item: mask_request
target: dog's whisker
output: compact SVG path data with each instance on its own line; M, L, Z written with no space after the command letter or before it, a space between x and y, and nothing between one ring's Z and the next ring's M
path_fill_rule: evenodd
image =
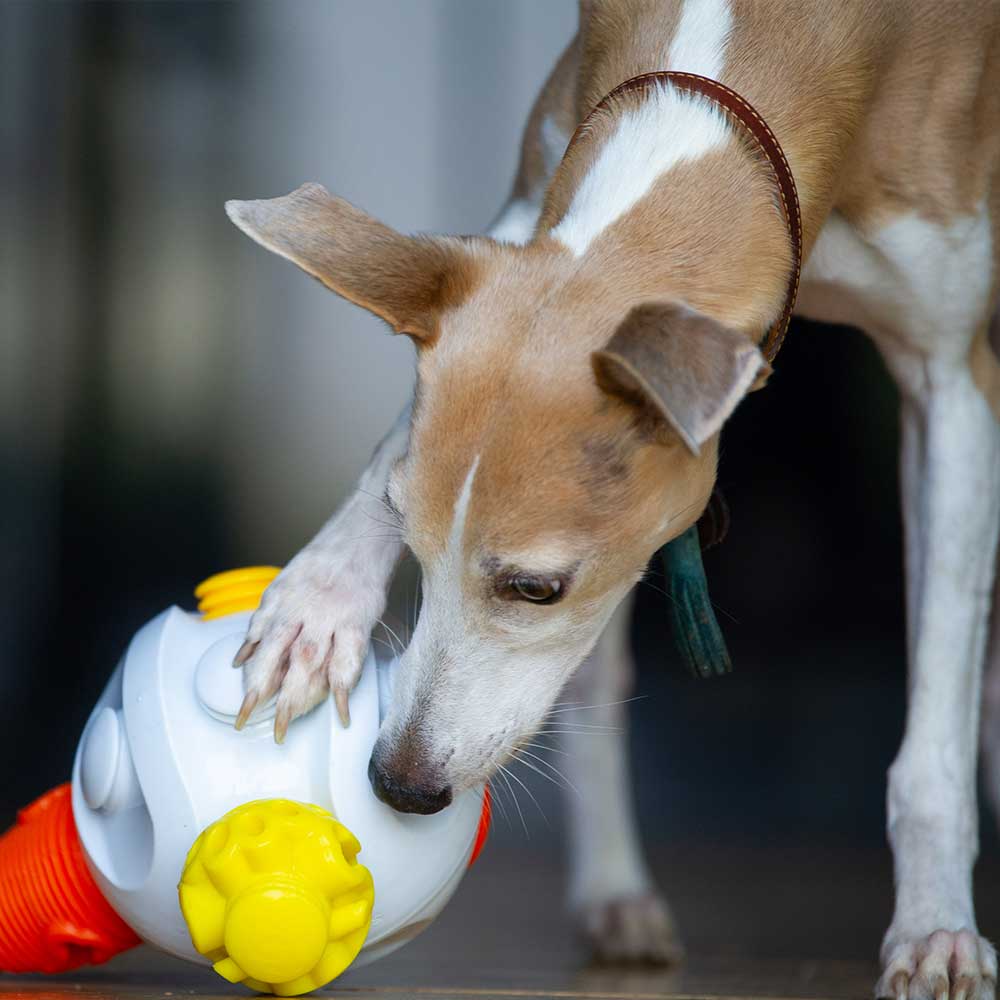
M400 521L395 514L385 503L384 499L376 498L383 512L387 513L393 526L400 527L402 526ZM373 520L378 520L382 523L389 523L378 518L368 510L361 506L360 512L366 516ZM376 496L370 492L359 488L359 491L374 498Z
M568 752L562 748L535 742L524 742L517 745L520 747L528 747L559 754L564 756L568 756Z
M598 729L619 728L613 725L604 723L580 721L576 719L556 718L543 719L543 726L558 726L575 727L585 729Z
M356 491L372 498L377 501L380 505L390 516L398 526L400 522L398 513L394 508L389 505L384 494L380 495L374 493L359 486Z
M399 526L376 518L370 518L375 524L388 530L385 532L401 539L402 537L402 531Z
M391 655L395 656L397 653L396 646L390 637L383 637L372 633L372 641L380 644L385 647L388 647Z
M575 707L552 708L549 713L550 716L560 714L567 712L594 710L602 708L608 708L623 705L642 700L648 697L647 695L641 695L615 701L595 704L580 704Z
M399 655L402 655L405 649L405 645L393 628L388 625L383 619L379 618L377 621L397 643Z
M551 825L546 815L542 809L536 798L529 788L513 771L506 768L500 764L501 770L520 785L535 805L547 826L551 829Z
M597 733L562 730L549 732L544 735L560 738L585 736L599 738L611 738L617 735L621 735L621 731L617 732L601 732Z
M357 492L361 493L374 499L381 504L385 505L384 496L373 492L360 486L356 486Z
M569 779L553 765L542 757L522 747L511 747L515 755L520 759L526 757L538 762L548 768L561 779L570 785Z
M543 771L529 760L522 757L520 753L512 755L512 759L521 764L561 789L569 787L560 783L552 776Z
M539 756L521 748L514 748L514 757L521 763L558 787L568 789L579 795L579 790L559 769ZM532 760L549 769L553 774L547 773L531 762Z
M377 517L366 511L362 510L362 513L371 520L378 524L401 531L401 525L395 521L387 521Z
M585 732L589 731L602 732L621 732L621 727L608 724L596 723L589 723L559 719L554 719L543 724L543 729L538 731L577 731Z
M412 636L412 630L410 626L410 618L411 614L410 601L410 597L409 593L404 593L404 610L402 627L406 629L408 633L407 638L408 643Z
M648 587L652 589L663 596L671 602L676 604L676 600L673 595L663 588L649 580L648 574L642 577L640 581L640 585Z
M498 783L491 783L491 794L493 794L493 798L500 810L501 814L507 824L508 829L512 829L510 817L503 797L504 787Z
M591 730L565 729L547 729L539 731L536 735L543 736L582 736L609 737L617 735L621 735L624 731L623 729L612 729L595 731Z
M512 800L518 812L526 838L530 840L530 834L519 802L510 783L510 779L511 775L508 769L502 764L498 764L499 773L503 778L511 795Z
M373 533L362 533L362 534L350 536L345 536L345 541L372 540L390 540L398 542L404 541L400 533L387 533L383 534Z

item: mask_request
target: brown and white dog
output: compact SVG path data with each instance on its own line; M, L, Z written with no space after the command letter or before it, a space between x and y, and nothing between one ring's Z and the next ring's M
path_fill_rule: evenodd
M432 811L491 774L539 727L569 682L609 726L622 726L631 670L625 637L627 597L655 551L698 519L714 484L719 426L769 370L757 346L782 305L792 255L768 167L714 104L663 85L611 101L563 159L573 128L621 81L652 70L683 70L720 80L750 101L779 137L799 188L806 258L798 312L863 328L874 338L901 390L910 680L905 737L889 776L888 823L896 870L897 906L883 945L878 995L926 1000L994 997L996 953L977 931L970 882L977 849L976 792L977 734L1000 511L1000 366L988 340L997 305L1000 231L1000 5L994 0L798 0L581 0L580 28L547 81L529 118L515 190L488 237L405 237L313 184L276 200L229 203L230 216L243 231L414 339L418 372L415 400L379 447L355 494L269 588L242 651L247 693L242 722L263 699L278 695L276 737L332 689L345 724L350 692L404 545L423 567L424 602L371 764L376 791L399 810ZM624 738L595 742L570 734L572 898L597 947L611 957L669 959L677 952L671 922L644 865L632 815ZM992 644L983 741L994 791L1000 792L1000 643ZM372 530L372 518L392 521L393 530Z

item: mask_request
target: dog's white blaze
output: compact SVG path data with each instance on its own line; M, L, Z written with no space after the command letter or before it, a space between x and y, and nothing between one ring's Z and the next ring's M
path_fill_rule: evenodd
M682 94L671 87L657 87L639 109L624 116L576 191L567 212L551 233L576 256L582 256L595 238L642 199L662 175L679 164L700 157L723 144L731 134L724 118L707 100ZM666 59L667 68L720 78L725 60L725 47L733 23L728 0L686 0L679 24Z
M732 16L729 0L686 0L676 34L671 42L665 68L672 70L694 73L719 80L724 69L726 45L732 28Z
M461 551L461 544L475 477L481 457L477 453L470 467L455 502L453 520L449 540L449 547L454 557L459 555Z

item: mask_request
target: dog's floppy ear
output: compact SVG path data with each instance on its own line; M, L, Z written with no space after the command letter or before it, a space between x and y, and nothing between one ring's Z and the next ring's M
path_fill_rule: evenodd
M323 186L311 182L280 198L254 201L227 201L225 210L235 225L261 245L288 259L341 296L383 318L397 333L406 333L420 343L434 340L441 311L458 303L469 284L471 261L460 240L404 236L347 202L331 195Z
M672 429L695 456L703 443L716 433L744 395L771 371L757 347L744 335L701 314L674 303L648 303L632 309L605 347L591 356L593 369L600 388L638 407L656 422Z

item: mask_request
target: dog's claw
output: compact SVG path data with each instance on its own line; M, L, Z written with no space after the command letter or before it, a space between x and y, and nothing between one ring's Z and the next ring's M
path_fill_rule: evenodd
M342 724L346 728L350 726L349 693L345 688L338 687L334 689L334 698L338 714Z
M995 1000L996 959L993 947L974 930L964 928L957 931L941 929L926 935L900 936L883 948L884 973L876 989L876 996L890 1000Z
M968 976L960 976L956 979L952 993L952 1000L965 1000L969 995L973 984L971 980Z
M245 697L237 722L240 729L256 709L277 695L273 733L276 743L283 742L293 721L327 700L332 690L339 719L346 728L350 721L348 694L356 685L362 671L372 631L385 605L385 582L370 577L359 569L367 564L368 543L355 540L353 522L344 525L345 538L329 537L304 549L269 586L251 620L245 638L232 662L242 668ZM364 510L357 517L369 520Z
M240 732L244 727L258 704L259 696L258 692L250 691L245 695L235 722L235 729Z
M283 704L278 707L275 719L274 732L274 739L277 744L283 744L287 735L288 728L292 718L292 709L287 704Z
M257 641L246 639L243 643L234 658L232 665L235 668L240 668L248 661L255 651L258 645Z

